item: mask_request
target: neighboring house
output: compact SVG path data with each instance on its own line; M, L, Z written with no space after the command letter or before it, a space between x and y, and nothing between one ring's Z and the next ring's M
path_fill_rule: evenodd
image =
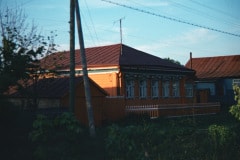
M135 49L122 44L114 44L116 45L100 46L101 47L86 48L86 56L88 68L88 73L89 77L109 94L109 97L121 97L125 99L125 105L161 104L193 103L194 99L193 84L193 80L196 72L193 70L169 61ZM69 76L69 66L70 62L69 57L69 52L61 52L49 55L41 60L41 64L42 68L56 71L61 76ZM75 50L76 71L76 75L82 75L82 67L80 55L80 50Z
M9 100L15 104L23 107L21 108L31 109L32 106L36 107L36 105L38 109L48 109L53 108L57 109L62 108L68 109L69 103L69 77L63 77L59 78L48 78L40 79L38 82L30 84L29 86L21 90L14 92L9 95ZM103 106L107 93L94 82L90 79L89 81L91 94L92 94L92 103L95 121L99 126L101 123L103 118L102 115L103 110ZM81 122L88 125L87 121L86 104L85 98L83 78L81 77L76 77L75 82L76 89L75 92L75 100L76 102L74 110L76 115Z
M201 58L193 58L188 61L185 66L196 71L196 75L197 79L196 84L196 88L199 92L208 90L209 92L208 100L211 101L219 101L223 104L228 105L232 105L234 102L235 104L234 99L233 84L240 85L240 55L232 55L228 56L207 57Z

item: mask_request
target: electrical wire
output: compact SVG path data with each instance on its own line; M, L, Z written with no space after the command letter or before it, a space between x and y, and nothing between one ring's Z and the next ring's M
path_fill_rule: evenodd
M127 5L116 2L115 2L108 0L100 0L111 4L112 4L126 8L140 12L154 16L166 19L180 23L189 25L197 27L202 28L213 31L229 35L233 36L240 37L240 34L231 33L226 31L221 30L206 26L198 24L193 23L183 20L178 19L163 15L152 12L138 8L129 6Z
M191 14L193 13L197 15L205 18L206 19L212 20L214 21L219 20L216 22L219 22L231 25L232 26L239 28L240 26L239 24L235 23L228 19L223 19L223 18L222 16L220 20L219 17L214 16L213 14L209 14L206 12L202 11L197 8L192 8L188 6L182 4L174 1L175 0L169 0L172 4L172 5L176 7L184 10L191 13ZM203 7L209 9L212 11L217 11L215 10L210 9L210 7L206 7L206 5L202 6ZM193 2L194 4L194 1L190 1Z
M80 11L82 19L83 19L83 23L86 27L86 28L88 31L91 39L94 46L96 46L95 40L94 39L90 30L90 27L88 25L84 14Z
M206 8L210 10L214 10L214 11L222 14L231 18L237 19L239 18L235 17L232 15L222 10L212 7L209 6L205 4L198 2L200 1L190 0L191 2L196 4L202 7Z
M90 19L94 33L98 43L99 43L99 39L96 31L95 26L92 19L91 12L90 11L87 3L86 0L84 0L85 4L87 9L88 15Z

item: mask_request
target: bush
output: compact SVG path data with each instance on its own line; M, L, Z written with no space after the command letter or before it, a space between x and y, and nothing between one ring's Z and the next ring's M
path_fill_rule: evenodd
M33 130L30 134L30 137L31 141L35 143L34 159L41 160L48 159L57 160L64 159L62 160L71 159L79 159L79 154L77 154L78 151L80 147L81 142L79 141L83 138L84 131L80 126L74 115L70 113L63 113L63 114L59 116L54 119L51 119L43 115L38 115L36 120L33 123Z
M106 149L109 159L116 160L132 159L133 160L151 159L184 160L199 160L206 159L204 160L223 159L233 159L239 156L238 150L239 148L239 144L236 139L236 132L228 127L220 125L212 125L208 127L206 126L202 129L190 118L183 118L179 119L170 119L162 123L144 122L132 125L120 126L115 124L108 127L106 139L105 138L106 145Z
M236 133L228 127L220 125L217 125L213 124L215 125L210 125L208 129L209 145L210 146L209 149L211 150L211 154L214 158L215 159L231 159L230 157L234 158L236 155L237 146L236 141Z
M143 124L143 126L131 125L124 127L120 127L116 125L111 125L113 126L108 127L108 134L106 140L106 148L109 158L112 159L151 159L153 155L152 153L157 151L156 150L156 145L158 142L158 140L154 138L154 134L152 134L156 131L154 127L149 124Z
M230 107L230 110L229 110L232 115L239 120L240 120L240 86L234 85L233 88L235 96L234 100L235 99L237 103L237 104Z

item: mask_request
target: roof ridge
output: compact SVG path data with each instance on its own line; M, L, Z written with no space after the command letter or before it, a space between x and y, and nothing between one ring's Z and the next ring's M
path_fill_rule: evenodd
M192 57L192 59L201 59L212 58L216 58L227 57L231 57L240 56L240 55L236 54L237 55L232 54L234 55L225 55L213 56L199 57Z

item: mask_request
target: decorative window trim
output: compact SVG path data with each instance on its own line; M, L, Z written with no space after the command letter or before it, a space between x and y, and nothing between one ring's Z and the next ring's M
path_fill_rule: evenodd
M193 84L189 83L186 83L185 86L185 96L188 97L193 97Z
M152 81L151 79L151 95L153 99L158 98L159 98L159 84L158 80L153 79Z
M129 99L133 99L134 97L134 80L133 79L130 79L126 80L126 98Z
M175 80L174 82L173 80L172 87L172 96L175 97L180 97L180 84L179 80Z
M162 95L165 99L166 98L170 96L170 82L168 81L164 81L162 85Z
M232 84L235 85L240 86L240 79L233 79Z
M139 98L144 99L142 98L147 98L147 83L146 79L143 79L139 80Z

